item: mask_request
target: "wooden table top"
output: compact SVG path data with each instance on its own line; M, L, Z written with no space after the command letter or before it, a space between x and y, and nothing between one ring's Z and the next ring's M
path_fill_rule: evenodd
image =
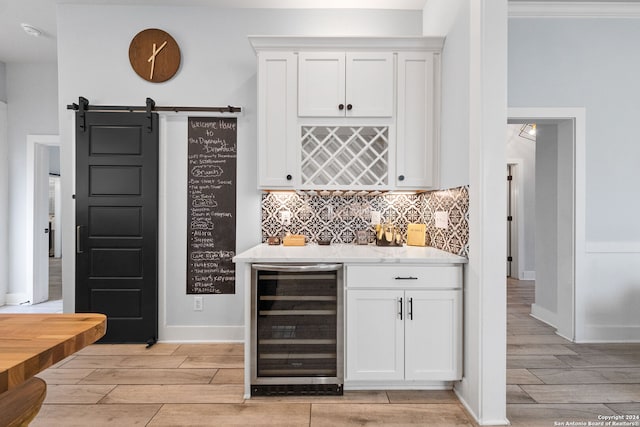
M0 314L0 394L22 383L48 367L60 361L101 338L106 333L106 316L102 314L83 313L73 314Z

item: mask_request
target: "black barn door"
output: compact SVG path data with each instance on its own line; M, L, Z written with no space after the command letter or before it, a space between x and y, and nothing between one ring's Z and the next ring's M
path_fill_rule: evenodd
M157 338L158 296L157 283L158 191L158 115L154 114L123 112L85 112L76 114L76 312L96 312L107 314L107 332L100 342L123 343L154 343Z

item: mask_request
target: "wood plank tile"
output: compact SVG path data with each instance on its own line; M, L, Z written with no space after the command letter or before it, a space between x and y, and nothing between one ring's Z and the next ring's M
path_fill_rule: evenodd
M507 345L507 354L512 355L576 355L576 353L563 345L557 344L537 344L533 345L525 344L519 344L517 345Z
M113 385L48 385L47 390L47 394L44 403L47 404L96 404L108 394L112 390L117 386Z
M546 384L587 384L591 383L595 384L606 383L640 383L640 368L594 368L592 369L531 369L531 373L542 380Z
M51 405L44 404L39 413L29 426L32 427L50 427L54 426L75 427L101 427L126 426L145 426L159 410L161 405Z
M552 355L526 356L519 356L507 355L507 369L516 369L539 368L568 368L569 366L557 357Z
M611 403L605 405L618 414L625 415L640 415L640 402L634 402L630 403Z
M263 404L273 402L310 403L340 404L343 403L355 403L362 404L366 403L377 404L388 404L389 400L386 391L377 391L361 390L344 391L343 396L289 396L253 397L245 401L246 404Z
M180 346L179 344L157 343L149 348L147 348L145 344L93 344L86 347L76 354L86 356L128 355L172 355Z
M507 338L507 344L511 345L524 344L564 344L568 348L575 351L571 346L569 341L556 334L532 335L528 335L521 334L517 335L509 335Z
M569 421L578 422L598 421L598 415L614 415L616 413L602 404L507 404L507 416L512 426L541 427L546 427L553 426L555 422L565 422Z
M454 404L459 402L455 394L452 390L389 390L386 392L389 399L389 402L394 404L399 403L419 403L430 404L445 403Z
M240 356L187 356L183 363L179 366L182 368L244 368L244 357Z
M537 377L528 370L526 369L507 369L507 384L542 384L543 382Z
M204 356L244 356L244 344L240 343L216 343L214 344L182 344L174 351L173 355Z
M85 378L80 381L80 384L206 384L210 382L216 373L217 369L97 369Z
M516 385L507 385L506 388L507 395L506 396L506 402L510 404L511 403L535 403L535 400L530 397L520 386Z
M61 368L55 369L49 368L39 373L37 376L43 379L48 384L77 384L81 380L94 371L94 369L67 369Z
M311 427L334 427L339 425L343 427L356 426L381 425L406 426L474 426L473 422L469 419L466 413L459 404L396 404L390 405L352 404L315 404L311 404Z
M635 402L640 401L640 384L579 384L575 385L523 385L520 387L538 403L614 403Z
M219 384L213 385L209 384L205 385L189 385L180 384L176 385L118 385L100 402L109 404L118 403L242 403L244 390L243 386L239 385Z
M231 368L233 369L218 369L217 372L211 381L212 384L244 384L244 369Z
M636 354L582 354L573 356L571 355L557 355L558 359L570 366L576 368L607 367L640 367L640 353Z
M116 355L114 356L78 356L62 366L67 369L106 368L155 368L159 369L166 368L179 368L184 362L187 356L165 356L161 355L155 356L130 356Z
M165 404L147 426L239 426L260 426L305 427L309 426L310 414L310 405L297 403L273 403L264 405L220 404L205 405L183 404Z

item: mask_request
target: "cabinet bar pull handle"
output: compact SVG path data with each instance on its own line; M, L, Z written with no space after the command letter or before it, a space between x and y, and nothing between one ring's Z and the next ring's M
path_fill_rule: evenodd
M399 298L399 304L400 312L399 310L400 320L403 320L403 297Z
M405 277L397 276L396 278L395 276L395 280L416 280L419 278L411 276Z
M81 230L82 226L80 225L76 227L76 249L79 254L84 252L82 247L82 243Z
M413 297L409 298L409 311L408 313L410 320L413 320Z

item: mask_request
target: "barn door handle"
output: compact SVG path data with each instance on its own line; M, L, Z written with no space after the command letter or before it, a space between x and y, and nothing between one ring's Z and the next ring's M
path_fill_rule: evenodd
M76 250L78 254L82 253L84 252L82 246L82 234L81 230L82 226L80 226L80 225L76 227Z

